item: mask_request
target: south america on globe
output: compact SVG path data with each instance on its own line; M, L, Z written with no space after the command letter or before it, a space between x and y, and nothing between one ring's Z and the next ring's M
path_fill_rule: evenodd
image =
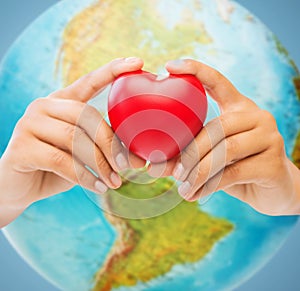
M106 214L106 218L114 227L118 232L118 236L101 270L97 273L96 280L95 291L103 291L125 286L134 286L141 282L146 283L157 277L165 275L168 272L176 265L197 262L211 250L214 244L233 230L233 225L228 221L224 219L215 218L200 210L197 202L191 203L182 201L179 205L170 211L164 214L153 218L143 219L131 219L121 218L114 215ZM174 181L168 178L164 178L156 182L149 184L136 184L123 180L123 184L119 191L120 195L125 195L131 198L139 199L141 194L145 199L153 198L169 191L166 199L171 199L178 194L174 185ZM121 208L126 208L126 212L135 212L139 210L135 209L130 209L130 205L126 205L118 196L111 192L106 197L106 202L109 206L111 211L117 213L122 213Z
M122 172L123 186L100 196L78 186L69 191L38 202L30 207L14 222L5 229L5 234L24 259L43 276L60 289L77 291L90 290L148 291L189 290L213 291L234 289L258 271L278 250L297 221L297 217L271 217L262 215L220 190L207 200L189 203L182 200L177 191L178 184L172 177L157 179L148 176L142 171ZM16 41L1 64L0 77L0 100L0 108L5 108L5 113L0 114L1 133L0 154L4 152L14 127L30 102L68 85L84 75L116 58L135 56L142 58L145 63L143 70L159 74L166 74L164 64L170 60L190 58L206 63L222 72L242 93L273 114L285 142L287 155L300 167L300 79L298 70L274 34L267 29L256 17L237 3L225 0L132 0L128 1L100 0L65 0L58 3L38 18ZM102 113L108 123L108 109L109 87L88 103ZM207 95L208 107L206 122L219 115L219 109Z

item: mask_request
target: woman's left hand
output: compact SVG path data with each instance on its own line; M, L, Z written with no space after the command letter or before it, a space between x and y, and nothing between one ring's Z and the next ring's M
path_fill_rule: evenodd
M183 183L179 186L179 194L188 201L194 201L219 190L224 190L229 194L249 204L259 212L270 215L279 215L300 214L300 172L286 156L283 139L278 130L274 117L268 112L259 108L255 103L240 93L222 74L208 66L192 60L171 61L167 65L167 70L173 74L193 74L201 81L207 92L218 104L222 114L208 123L201 131L192 143L184 150L180 156L173 159L164 164L152 165L148 168L151 176L172 175Z

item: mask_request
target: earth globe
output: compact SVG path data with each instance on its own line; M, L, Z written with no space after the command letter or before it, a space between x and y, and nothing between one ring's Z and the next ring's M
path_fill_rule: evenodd
M283 243L297 220L296 216L282 217L270 217L258 213L248 206L221 191L216 193L207 200L190 203L180 200L177 191L177 185L172 178L149 179L142 171L124 173L124 183L119 190L107 193L100 199L94 194L78 186L69 191L38 202L31 206L15 221L4 229L5 234L15 248L35 270L62 290L152 290L232 290L258 271L276 252ZM138 56L144 59L146 70L160 73L164 71L164 63L171 59L192 58L209 64L224 73L242 93L253 99L260 107L270 111L276 118L279 130L285 139L287 155L299 166L300 162L299 118L300 114L300 81L299 72L278 40L259 20L237 3L224 0L162 0L158 1L66 0L58 3L38 18L19 38L11 48L2 62L0 70L0 121L2 134L0 142L0 154L4 152L14 127L28 104L36 98L44 96L71 83L83 75L115 58L126 56ZM107 90L91 101L93 105L106 116ZM213 101L209 99L210 107L209 119L219 111ZM157 204L166 206L157 214ZM149 210L146 215L135 209Z

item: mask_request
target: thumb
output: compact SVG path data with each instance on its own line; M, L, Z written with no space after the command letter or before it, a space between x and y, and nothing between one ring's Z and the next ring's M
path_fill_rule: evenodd
M198 78L203 85L207 92L218 104L222 112L229 111L235 111L234 109L240 105L246 102L254 106L254 103L240 93L229 80L218 71L209 66L194 60L188 59L183 60L179 60L169 61L166 65L166 69L172 74L191 74Z
M63 99L71 99L82 102L86 102L94 97L103 89L112 82L117 77L121 74L126 72L130 72L140 70L143 66L143 60L139 58L133 57L123 58L116 59L92 72L82 77L67 87L63 89L53 93L51 97Z

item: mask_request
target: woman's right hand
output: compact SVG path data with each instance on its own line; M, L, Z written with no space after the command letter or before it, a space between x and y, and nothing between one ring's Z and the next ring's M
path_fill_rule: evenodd
M86 103L115 79L119 74L142 69L143 61L138 58L129 58L125 59L117 59L80 79L64 89L54 92L47 97L37 99L29 105L24 115L17 124L7 148L0 161L0 227L6 225L19 215L31 204L36 201L67 190L78 184L99 194L106 192L108 188L120 188L122 181L117 172L130 166L138 168L144 166L146 162L131 154L128 154L109 126L98 111ZM98 177L91 173L86 167L87 166L94 171Z

